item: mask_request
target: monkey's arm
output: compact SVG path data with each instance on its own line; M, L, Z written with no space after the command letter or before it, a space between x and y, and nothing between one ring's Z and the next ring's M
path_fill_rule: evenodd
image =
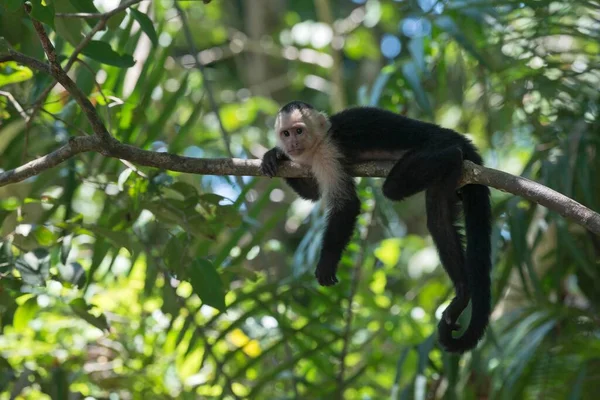
M287 184L301 197L308 200L315 201L319 200L320 196L320 190L317 181L313 176L309 178L285 178ZM291 160L279 147L274 147L274 148L266 152L263 157L261 167L262 173L270 177L275 176L280 162L286 160Z
M328 199L328 214L327 223L322 242L322 248L319 261L315 273L319 283L324 286L331 286L338 282L336 275L337 267L343 252L351 239L360 210L361 205L358 197L356 193L355 184L351 176L344 177L343 187L340 191L335 199Z

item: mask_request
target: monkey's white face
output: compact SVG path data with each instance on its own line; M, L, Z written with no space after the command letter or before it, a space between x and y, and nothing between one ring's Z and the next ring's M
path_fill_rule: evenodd
M278 146L288 154L292 160L302 163L305 161L310 162L310 158L322 141L329 127L329 123L326 117L322 114L315 110L302 109L304 110L295 110L288 114L278 114L275 125L275 129L277 136Z

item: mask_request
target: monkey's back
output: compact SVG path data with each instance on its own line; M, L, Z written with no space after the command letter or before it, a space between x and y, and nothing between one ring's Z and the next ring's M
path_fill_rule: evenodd
M343 152L351 157L355 154L362 152L376 150L401 150L418 149L426 146L432 149L436 147L445 148L451 144L458 145L465 153L466 159L471 159L475 162L481 162L474 147L467 138L450 129L444 128L434 124L409 118L387 110L373 107L353 107L335 114L330 117L331 126L330 133L332 137L340 146Z

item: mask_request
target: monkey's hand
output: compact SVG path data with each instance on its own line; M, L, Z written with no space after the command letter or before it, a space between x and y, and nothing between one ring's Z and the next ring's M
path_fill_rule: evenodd
M277 174L278 166L279 162L281 158L280 150L276 147L265 153L262 159L261 168L261 172L265 175L269 176L271 178Z
M325 286L330 286L334 285L339 282L336 276L337 265L337 261L331 258L326 256L322 256L316 268L315 275L320 285Z

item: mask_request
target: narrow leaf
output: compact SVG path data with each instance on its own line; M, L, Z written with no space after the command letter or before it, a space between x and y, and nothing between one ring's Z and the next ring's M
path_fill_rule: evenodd
M155 29L153 24L149 17L145 14L135 9L131 8L129 10L132 16L140 25L142 30L149 38L154 46L158 46L158 36Z

